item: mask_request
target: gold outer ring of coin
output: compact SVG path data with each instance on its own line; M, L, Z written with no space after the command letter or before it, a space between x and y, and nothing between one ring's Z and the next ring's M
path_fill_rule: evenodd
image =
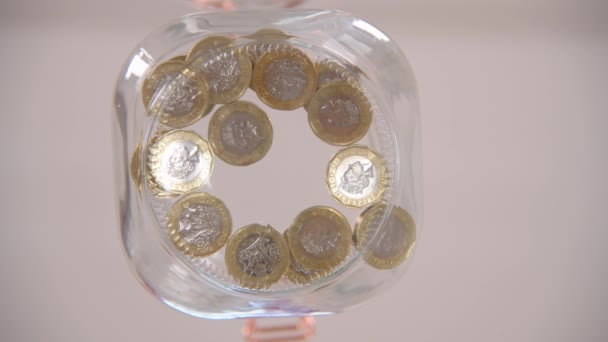
M209 143L214 153L226 163L237 166L244 166L252 164L262 159L267 153L272 145L273 135L273 131L271 123L266 113L254 104L247 101L237 101L220 107L213 115L209 124L208 133ZM234 113L246 113L250 114L258 121L259 125L262 129L260 133L263 139L257 147L247 155L241 155L232 152L227 149L222 139L222 127L224 122Z
M186 55L178 55L173 57L168 61L173 61L186 62Z
M169 230L168 234L176 247L185 254L200 257L206 256L214 253L223 247L226 243L230 235L232 228L232 219L229 211L223 201L216 197L204 192L191 193L179 199L172 207L167 216ZM216 209L219 213L222 219L222 226L218 238L210 244L206 246L201 246L188 243L183 237L179 231L180 219L184 210L194 204L206 204Z
M148 184L150 191L158 197L171 197L191 191L205 184L212 174L213 168L213 154L207 142L193 131L185 130L174 130L166 132L159 132L160 135L154 138L148 148L147 173ZM196 145L204 160L199 162L204 163L199 175L191 181L171 185L169 181L165 181L162 172L163 155L165 151L170 144L178 141L187 141Z
M336 153L330 161L327 170L326 183L328 190L334 199L346 207L355 208L361 208L381 200L388 188L389 180L388 171L385 160L379 154L368 147L360 145L355 145L350 147L343 149ZM375 172L373 177L377 177L375 187L367 196L360 198L352 198L342 192L340 186L336 180L336 173L340 165L350 157L364 157L373 164Z
M208 114L211 108L209 89L205 81L196 77L194 73L188 69L184 63L176 60L169 60L158 65L144 81L142 87L142 99L148 115L162 111L158 114L159 122L174 128L182 128L192 124ZM167 74L176 74L166 84L177 81L181 77L185 77L190 82L195 85L199 93L194 99L195 103L191 112L184 115L175 116L169 113L165 112L163 108L166 102L166 97L173 95L172 90L166 90L159 82L163 80ZM159 97L156 101L152 102L155 96ZM166 94L157 94L158 91L162 91Z
M276 282L285 274L290 262L289 249L287 243L282 235L277 230L270 226L265 226L258 224L252 224L242 228L237 231L229 238L226 249L225 260L228 272L243 286L248 288L259 289L267 288L272 284ZM274 267L272 273L259 277L254 277L244 272L241 268L238 262L238 249L240 244L247 238L256 234L268 237L275 242L280 252L280 257L279 261Z
M138 139L138 142L135 148L131 157L129 166L130 174L132 180L136 186L138 191L141 192L143 183L142 182L143 176L142 172L141 157L142 152L141 145L141 135Z
M306 268L301 265L294 259L292 254L290 258L290 265L286 271L285 275L291 282L303 285L309 284L322 277L325 276L325 273L319 271Z
M208 84L210 91L210 99L213 104L224 104L232 102L240 98L248 88L251 81L252 73L252 65L248 56L240 49L234 47L234 39L226 36L209 36L196 43L189 52L186 58L187 65L204 79L208 78L205 74L203 65L214 57L216 53L223 53L230 54L237 59L239 67L239 78L234 86L230 89L226 91L218 92L214 90L213 84ZM206 83L210 83L208 79Z
M286 232L287 241L292 255L299 264L307 268L325 273L329 273L342 262L344 261L351 249L351 244L352 234L349 223L342 213L333 208L325 206L315 206L302 211L296 218L289 229ZM313 255L307 251L301 242L300 232L308 220L316 218L314 217L322 217L331 221L335 226L339 235L339 240L334 254L324 258Z
M372 113L371 106L367 98L361 89L348 82L335 82L327 85L319 89L313 96L307 106L309 124L316 136L325 142L332 145L343 146L351 145L361 139L367 132L371 126L372 118ZM336 95L350 98L355 102L359 110L359 122L354 128L348 127L349 128L336 127L329 130L321 123L321 108Z
M392 208L390 215L385 214L389 206L385 203L381 203L370 207L363 211L358 218L355 226L354 235L354 239L357 249L364 251L364 259L369 265L378 269L389 269L397 267L405 261L411 253L415 245L416 237L416 226L415 222L408 212L404 209L396 206ZM375 237L372 232L370 235L370 229L377 229L380 227L373 227L374 224L378 224L378 217L384 217L387 225L390 221L392 215L401 224L400 228L404 229L405 238L399 252L387 258L378 256L373 250L379 248L382 239L391 238L388 235ZM374 243L374 248L370 248L369 243ZM382 232L376 232L376 234L382 234ZM371 235L372 241L369 241ZM390 232L385 233L390 235Z
M274 28L263 28L243 37L243 38L259 40L282 40L292 38L293 36L289 34L284 31Z
M299 49L285 45L276 47L262 56L260 60L256 63L253 71L252 80L253 89L256 91L260 100L272 108L282 110L292 110L301 107L307 103L315 92L317 85L317 74L314 65L307 55ZM268 69L275 60L290 59L298 61L304 67L307 77L307 82L300 96L287 100L281 100L274 97L267 88L265 84L265 76Z
M336 82L357 82L355 79L355 74L345 67L338 63L331 60L322 59L315 62L315 69L317 70L318 78L318 83L316 87L321 88L326 85Z

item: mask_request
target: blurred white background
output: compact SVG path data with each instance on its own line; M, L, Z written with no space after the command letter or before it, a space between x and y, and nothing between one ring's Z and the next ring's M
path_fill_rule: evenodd
M608 340L608 169L608 2L601 0L462 0L365 1L359 0L310 0L304 7L344 9L370 21L398 42L410 60L419 83L422 110L425 202L425 230L409 272L396 286L382 296L343 314L319 318L316 341L600 341ZM0 240L0 341L239 341L241 321L202 321L171 310L146 293L129 271L119 239L114 189L111 126L113 86L120 67L132 47L150 31L173 18L193 10L188 1L152 0L91 0L5 1L0 2L0 66L2 117L0 136L3 234Z

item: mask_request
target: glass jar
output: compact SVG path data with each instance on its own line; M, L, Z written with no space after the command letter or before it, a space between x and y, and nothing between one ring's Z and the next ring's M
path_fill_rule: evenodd
M184 16L154 31L132 51L121 70L115 93L114 142L122 237L130 265L144 287L168 306L193 316L213 319L331 314L342 311L371 297L393 284L406 270L421 228L421 204L420 135L417 90L412 71L399 47L383 32L361 19L340 11L282 10L200 13ZM287 250L277 259L289 258L287 270L271 282L256 284L240 281L231 270L226 241L211 254L198 255L175 238L182 226L171 228L172 215L192 193L219 199L231 219L226 236L235 240L240 227L256 224L280 233ZM244 54L250 58L247 82L249 87L223 100L191 122L175 123L162 119L185 82L190 82L199 63L212 63L218 55L236 57ZM288 232L307 209L324 207L347 221L348 249L324 271L300 281L288 276L297 256ZM266 115L272 127L271 142L261 159L239 166L209 145L210 136L220 129L209 122L234 100L251 102ZM206 174L191 187L173 191L155 173L166 158L154 154L162 138L175 131L193 133L202 139L201 144L178 146L187 158L208 158L207 164L193 168L207 168ZM315 72L312 94L300 103L284 107L262 97L263 82L273 83L271 72L260 78L258 88L250 80L260 75L263 64L274 66L284 73ZM332 118L327 98L345 90L357 92L360 118L367 107L372 121L360 136L336 142L319 130L344 117ZM283 69L263 59L264 55L295 50L314 65L313 69ZM183 63L183 67L146 95L146 87L158 66L173 58ZM215 36L229 37L231 45L209 52L187 53L202 39ZM207 92L218 91L218 84L231 74L220 72L220 78L207 77ZM323 233L323 224L317 224L317 242L331 245L332 236ZM288 80L283 87L269 86L270 92L292 91L297 84ZM378 193L371 198L356 185L375 186ZM269 261L269 251L255 250L255 256ZM210 224L208 215L198 220L202 226ZM361 151L368 159L351 159ZM326 117L316 123L313 112ZM348 107L338 95L343 110ZM330 65L330 73L321 74ZM257 276L249 269L249 278Z

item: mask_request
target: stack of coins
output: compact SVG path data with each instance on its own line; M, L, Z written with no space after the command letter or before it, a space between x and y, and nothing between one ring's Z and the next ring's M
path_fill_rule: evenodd
M161 199L177 198L166 214L168 234L176 249L191 258L204 258L219 252L225 247L224 261L227 271L240 286L252 289L266 289L283 278L297 284L310 284L334 273L349 257L353 245L363 254L368 264L379 269L395 268L407 258L415 243L415 223L405 209L389 207L384 201L390 182L388 166L382 155L365 145L357 144L367 133L373 122L373 106L360 82L362 72L355 66L324 58L313 59L297 45L297 37L276 29L263 29L239 38L244 44L229 34L205 37L194 45L186 55L180 55L158 64L143 81L141 91L142 103L148 115L153 115L158 125L150 136L148 144L138 143L131 158L130 173L137 190L147 189L152 196ZM337 209L325 206L314 206L301 212L283 234L267 224L252 223L232 233L232 217L227 205L215 195L200 190L212 176L216 156L230 166L243 167L259 162L270 150L273 140L273 125L263 106L285 111L304 108L307 112L310 129L324 143L341 148L329 160L326 171L326 188L337 203L347 208L362 209L353 234L348 219ZM207 139L190 127L213 111L218 106L209 121ZM250 87L262 103L258 105L240 99Z

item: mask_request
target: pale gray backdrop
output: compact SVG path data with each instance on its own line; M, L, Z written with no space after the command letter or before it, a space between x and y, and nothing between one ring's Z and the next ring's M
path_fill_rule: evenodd
M371 21L397 41L408 56L419 81L422 109L425 201L425 230L409 274L383 296L341 315L320 318L316 341L599 341L608 340L608 251L608 134L608 6L606 1L514 0L416 0L412 1L312 0L306 6L344 9ZM152 29L190 10L187 0L91 0L5 1L0 2L0 102L1 106L0 141L2 188L0 255L0 341L239 341L240 321L208 321L191 318L161 305L136 282L127 267L119 240L114 189L110 124L113 86L119 68L132 47Z

